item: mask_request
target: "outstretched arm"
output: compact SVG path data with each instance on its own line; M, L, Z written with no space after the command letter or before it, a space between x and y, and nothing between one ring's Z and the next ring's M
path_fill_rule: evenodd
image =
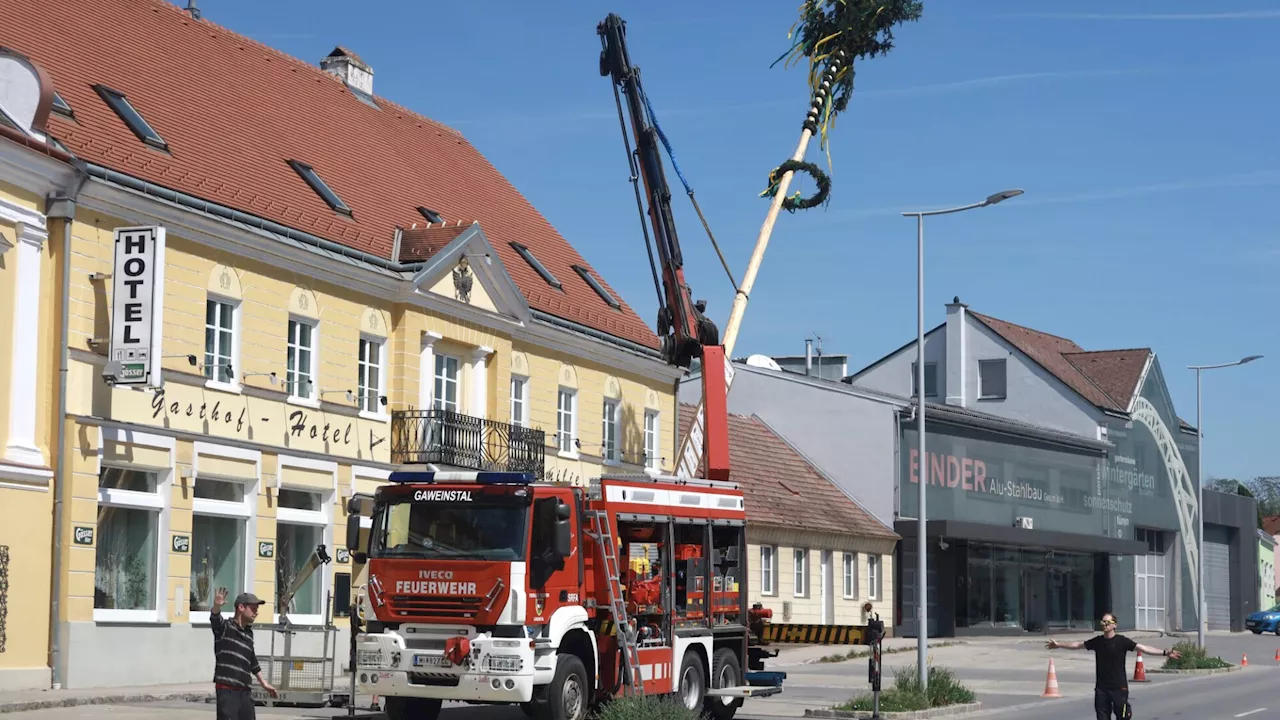
M1046 647L1050 649L1085 649L1085 643L1081 641L1075 641L1061 642L1051 639L1046 643Z
M1175 650L1163 649L1138 643L1135 643L1136 648L1143 653L1153 655L1161 655L1176 659L1180 658L1180 654Z

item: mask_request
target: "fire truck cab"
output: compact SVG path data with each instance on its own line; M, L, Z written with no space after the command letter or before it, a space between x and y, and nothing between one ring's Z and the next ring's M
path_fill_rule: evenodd
M603 476L586 487L536 481L532 473L395 471L369 502L351 502L346 541L356 564L367 564L367 578L358 590L352 628L357 693L380 695L391 720L436 718L445 700L482 704L516 704L538 720L583 720L593 705L623 694L672 694L690 709L702 709L718 720L729 720L746 697L780 693L783 673L763 673L762 651L752 646L751 627L758 615L747 607L744 493L733 483L648 475ZM367 547L360 547L362 515L372 517Z

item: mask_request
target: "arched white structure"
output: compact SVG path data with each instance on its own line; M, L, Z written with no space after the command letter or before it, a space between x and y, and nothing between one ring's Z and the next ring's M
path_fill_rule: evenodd
M1199 598L1199 562L1196 523L1199 499L1175 440L1154 406L1143 397L1139 396L1135 398L1135 406L1132 417L1151 431L1159 448L1170 482L1177 511L1183 547L1188 562L1193 596Z

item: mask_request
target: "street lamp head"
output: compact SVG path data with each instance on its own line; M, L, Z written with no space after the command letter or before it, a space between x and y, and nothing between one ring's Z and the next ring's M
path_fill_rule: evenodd
M1020 189L1012 189L999 192L988 196L985 202L986 205L993 205L1005 200L1018 196L1024 193L1024 191Z
M1239 364L1245 364L1264 357L1261 355L1252 355L1242 359Z

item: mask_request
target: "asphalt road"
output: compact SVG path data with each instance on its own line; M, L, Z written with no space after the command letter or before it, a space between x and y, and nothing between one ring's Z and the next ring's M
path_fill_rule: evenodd
M1079 720L1092 717L1093 655L1085 651L1045 650L1043 637L993 640L974 639L970 644L930 650L931 662L953 669L961 680L976 692L985 710L964 717L1034 717L1040 720ZM1136 719L1208 720L1280 718L1280 662L1275 661L1280 636L1209 635L1209 652L1237 665L1246 654L1250 667L1226 674L1196 677L1149 674L1150 683L1130 686ZM749 701L737 717L743 720L801 717L805 708L829 707L867 690L865 658L845 662L787 666L786 691L775 697ZM5 714L0 720L210 720L214 715L212 704L173 702L130 705L96 705ZM477 706L446 707L442 720L527 720L518 709ZM258 716L264 720L346 717L346 710L307 710L283 708L258 708ZM893 669L914 666L914 651L885 656L885 684L892 682ZM1042 699L1049 656L1053 656L1062 699ZM1143 644L1170 647L1178 638L1142 638ZM1146 658L1146 669L1158 668L1163 658ZM1130 655L1129 672L1132 678L1133 659Z

